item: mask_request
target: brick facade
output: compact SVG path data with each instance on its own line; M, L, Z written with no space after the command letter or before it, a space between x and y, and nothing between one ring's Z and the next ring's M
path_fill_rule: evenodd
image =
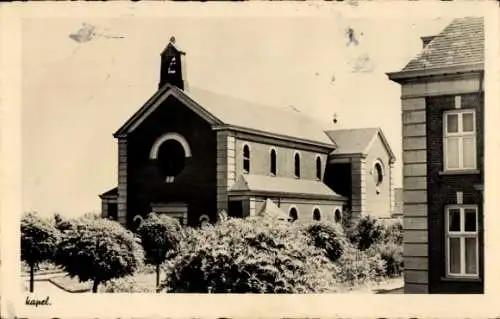
M461 94L461 109L474 109L476 113L476 142L478 170L462 174L443 174L443 112L455 109L455 95L431 97L426 98L427 150L427 191L429 216L428 220L429 242L434 243L429 251L429 263L434 265L429 271L429 293L446 293L460 291L471 293L476 292L482 292L483 288L482 279L464 285L447 279L442 279L446 276L445 267L445 239L443 231L445 227L445 206L457 203L457 192L463 192L463 204L473 204L478 206L478 223L480 233L479 240L479 260L483 260L483 238L482 234L483 222L482 192L476 189L476 185L482 185L484 172L483 161L484 154L483 117L484 111L483 94ZM483 265L480 261L479 268L479 277L483 278L484 274Z
M162 106L158 108L134 131L128 135L127 152L128 164L127 185L127 221L130 226L133 217L137 215L144 216L151 212L151 204L178 203L184 203L188 205L188 225L196 225L201 215L207 215L214 221L216 217L217 167L217 140L216 133L211 129L210 125L176 98L172 96L164 101ZM168 132L178 134L186 140L191 150L191 157L185 158L184 168L171 184L166 182L164 174L159 170L157 160L150 158L150 152L157 139Z

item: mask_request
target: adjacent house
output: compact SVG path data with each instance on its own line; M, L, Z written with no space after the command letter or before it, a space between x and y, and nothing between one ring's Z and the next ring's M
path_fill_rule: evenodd
M423 46L421 53L409 62L401 71L388 74L389 78L401 85L403 136L404 247L405 269L405 293L483 293L484 281L483 187L484 169L484 31L483 18L467 17L453 20L439 35L422 38Z
M130 228L136 215L144 216L151 212L162 213L177 218L185 225L198 225L206 221L215 222L221 212L233 217L260 216L292 221L323 220L340 223L344 209L353 209L361 214L366 211L367 204L373 202L373 211L391 213L392 179L391 167L394 157L381 129L370 129L363 133L363 141L350 152L349 141L338 137L341 147L337 145L335 136L338 132L325 132L317 122L299 112L261 105L229 96L188 86L185 77L185 53L179 50L173 38L162 53L159 89L114 135L118 142L118 186L100 195L103 217L112 218ZM336 176L349 176L341 183L336 183ZM340 163L353 163L349 166L334 166ZM333 161L338 156L341 162ZM344 173L334 172L345 169Z

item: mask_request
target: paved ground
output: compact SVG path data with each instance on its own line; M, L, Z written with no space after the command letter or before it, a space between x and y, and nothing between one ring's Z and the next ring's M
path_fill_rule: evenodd
M378 294L404 294L404 288L402 287L399 288L386 290L382 290L375 292Z
M360 288L347 292L351 294L399 294L404 292L402 291L404 284L402 278L393 278L380 283L367 286Z
M43 292L44 295L63 294L69 294L69 293L58 287L48 280L48 279L59 276L63 276L65 274L62 272L58 273L35 275L34 287L34 291L38 293ZM29 276L23 276L25 290L29 292Z
M43 291L43 295L47 295L49 296L58 294L62 294L66 295L71 293L65 291L54 285L54 284L47 280L43 280L41 281L35 281L35 290L36 292L41 291Z
M370 294L404 294L403 287L404 283L402 278L395 278L374 286L366 287L352 291L347 293ZM51 295L54 294L70 294L71 292L65 291L52 283L47 279L60 276L64 276L64 273L60 273L39 275L36 276L34 286L36 292L43 292L43 294ZM27 292L29 285L29 277L23 277L25 286Z

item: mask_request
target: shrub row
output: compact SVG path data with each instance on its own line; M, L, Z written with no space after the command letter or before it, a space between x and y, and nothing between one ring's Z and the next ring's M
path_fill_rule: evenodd
M93 291L116 292L150 292L155 290L151 284L138 283L137 272L156 272L156 287L168 292L227 293L314 293L333 292L345 286L352 286L378 280L384 277L401 275L403 268L401 238L402 228L398 223L386 225L370 217L365 217L355 223L345 223L341 226L324 222L314 222L306 225L264 221L260 219L229 219L218 224L196 229L188 228L182 229L177 221L170 218L151 215L141 221L135 234L123 228L116 222L89 215L78 219L69 220L56 215L51 230L49 222L29 213L23 219L22 258L33 266L47 260L53 261L71 276L83 281L93 280ZM160 285L160 270L163 266L166 276Z

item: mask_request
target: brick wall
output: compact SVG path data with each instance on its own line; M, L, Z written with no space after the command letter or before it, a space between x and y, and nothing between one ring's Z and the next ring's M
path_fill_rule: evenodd
M132 218L138 214L145 215L151 211L151 203L186 202L188 206L188 224L196 224L200 215L205 214L209 215L211 219L216 220L216 183L217 179L216 170L217 153L216 134L209 124L175 98L170 97L153 113L128 137L127 150L127 171L126 180L127 220L130 224ZM157 160L153 160L149 158L151 148L157 139L167 132L177 133L187 140L192 156L185 159L185 167L172 183L165 183L165 177L159 169ZM119 182L119 206L121 195Z
M429 122L427 118L427 111L432 109L427 102L432 103L432 97L466 95L481 91L481 75L477 73L470 73L436 77L431 79L410 80L402 84L401 98L402 102L403 167L403 212L404 242L405 276L405 293L420 293L439 292L436 286L447 287L452 291L454 286L459 290L469 284L461 285L444 281L436 282L435 268L439 274L442 268L445 256L441 255L442 251L440 247L444 230L439 223L427 221L433 219L436 214L445 215L442 210L431 207L435 189L428 190L428 153L438 158L443 149L433 147L428 151L427 127L431 122L442 127L442 118L438 116L439 120L432 116L433 120ZM447 181L445 177L438 175L431 184L435 186ZM434 132L442 137L442 131L438 128L433 128ZM433 227L432 236L429 231L429 227ZM431 142L437 138L433 137ZM437 151L437 155L433 154Z
M473 282L465 285L447 280L442 280L445 276L445 240L444 236L445 222L445 206L457 203L457 192L463 192L463 204L474 204L479 206L479 229L483 229L482 218L482 193L474 187L483 184L484 169L483 164L484 149L483 122L483 96L479 94L462 94L461 99L461 109L476 109L476 138L477 160L479 173L467 174L443 174L443 112L447 110L454 110L455 101L455 95L431 97L426 98L427 128L427 172L428 206L429 218L428 224L429 234L429 242L433 243L429 253L429 263L434 266L429 268L429 288L431 293L441 293L462 291L467 292L482 292L482 282ZM480 235L479 244L480 249L479 256L481 261L483 254L483 239ZM482 263L480 263L480 277L484 276Z

